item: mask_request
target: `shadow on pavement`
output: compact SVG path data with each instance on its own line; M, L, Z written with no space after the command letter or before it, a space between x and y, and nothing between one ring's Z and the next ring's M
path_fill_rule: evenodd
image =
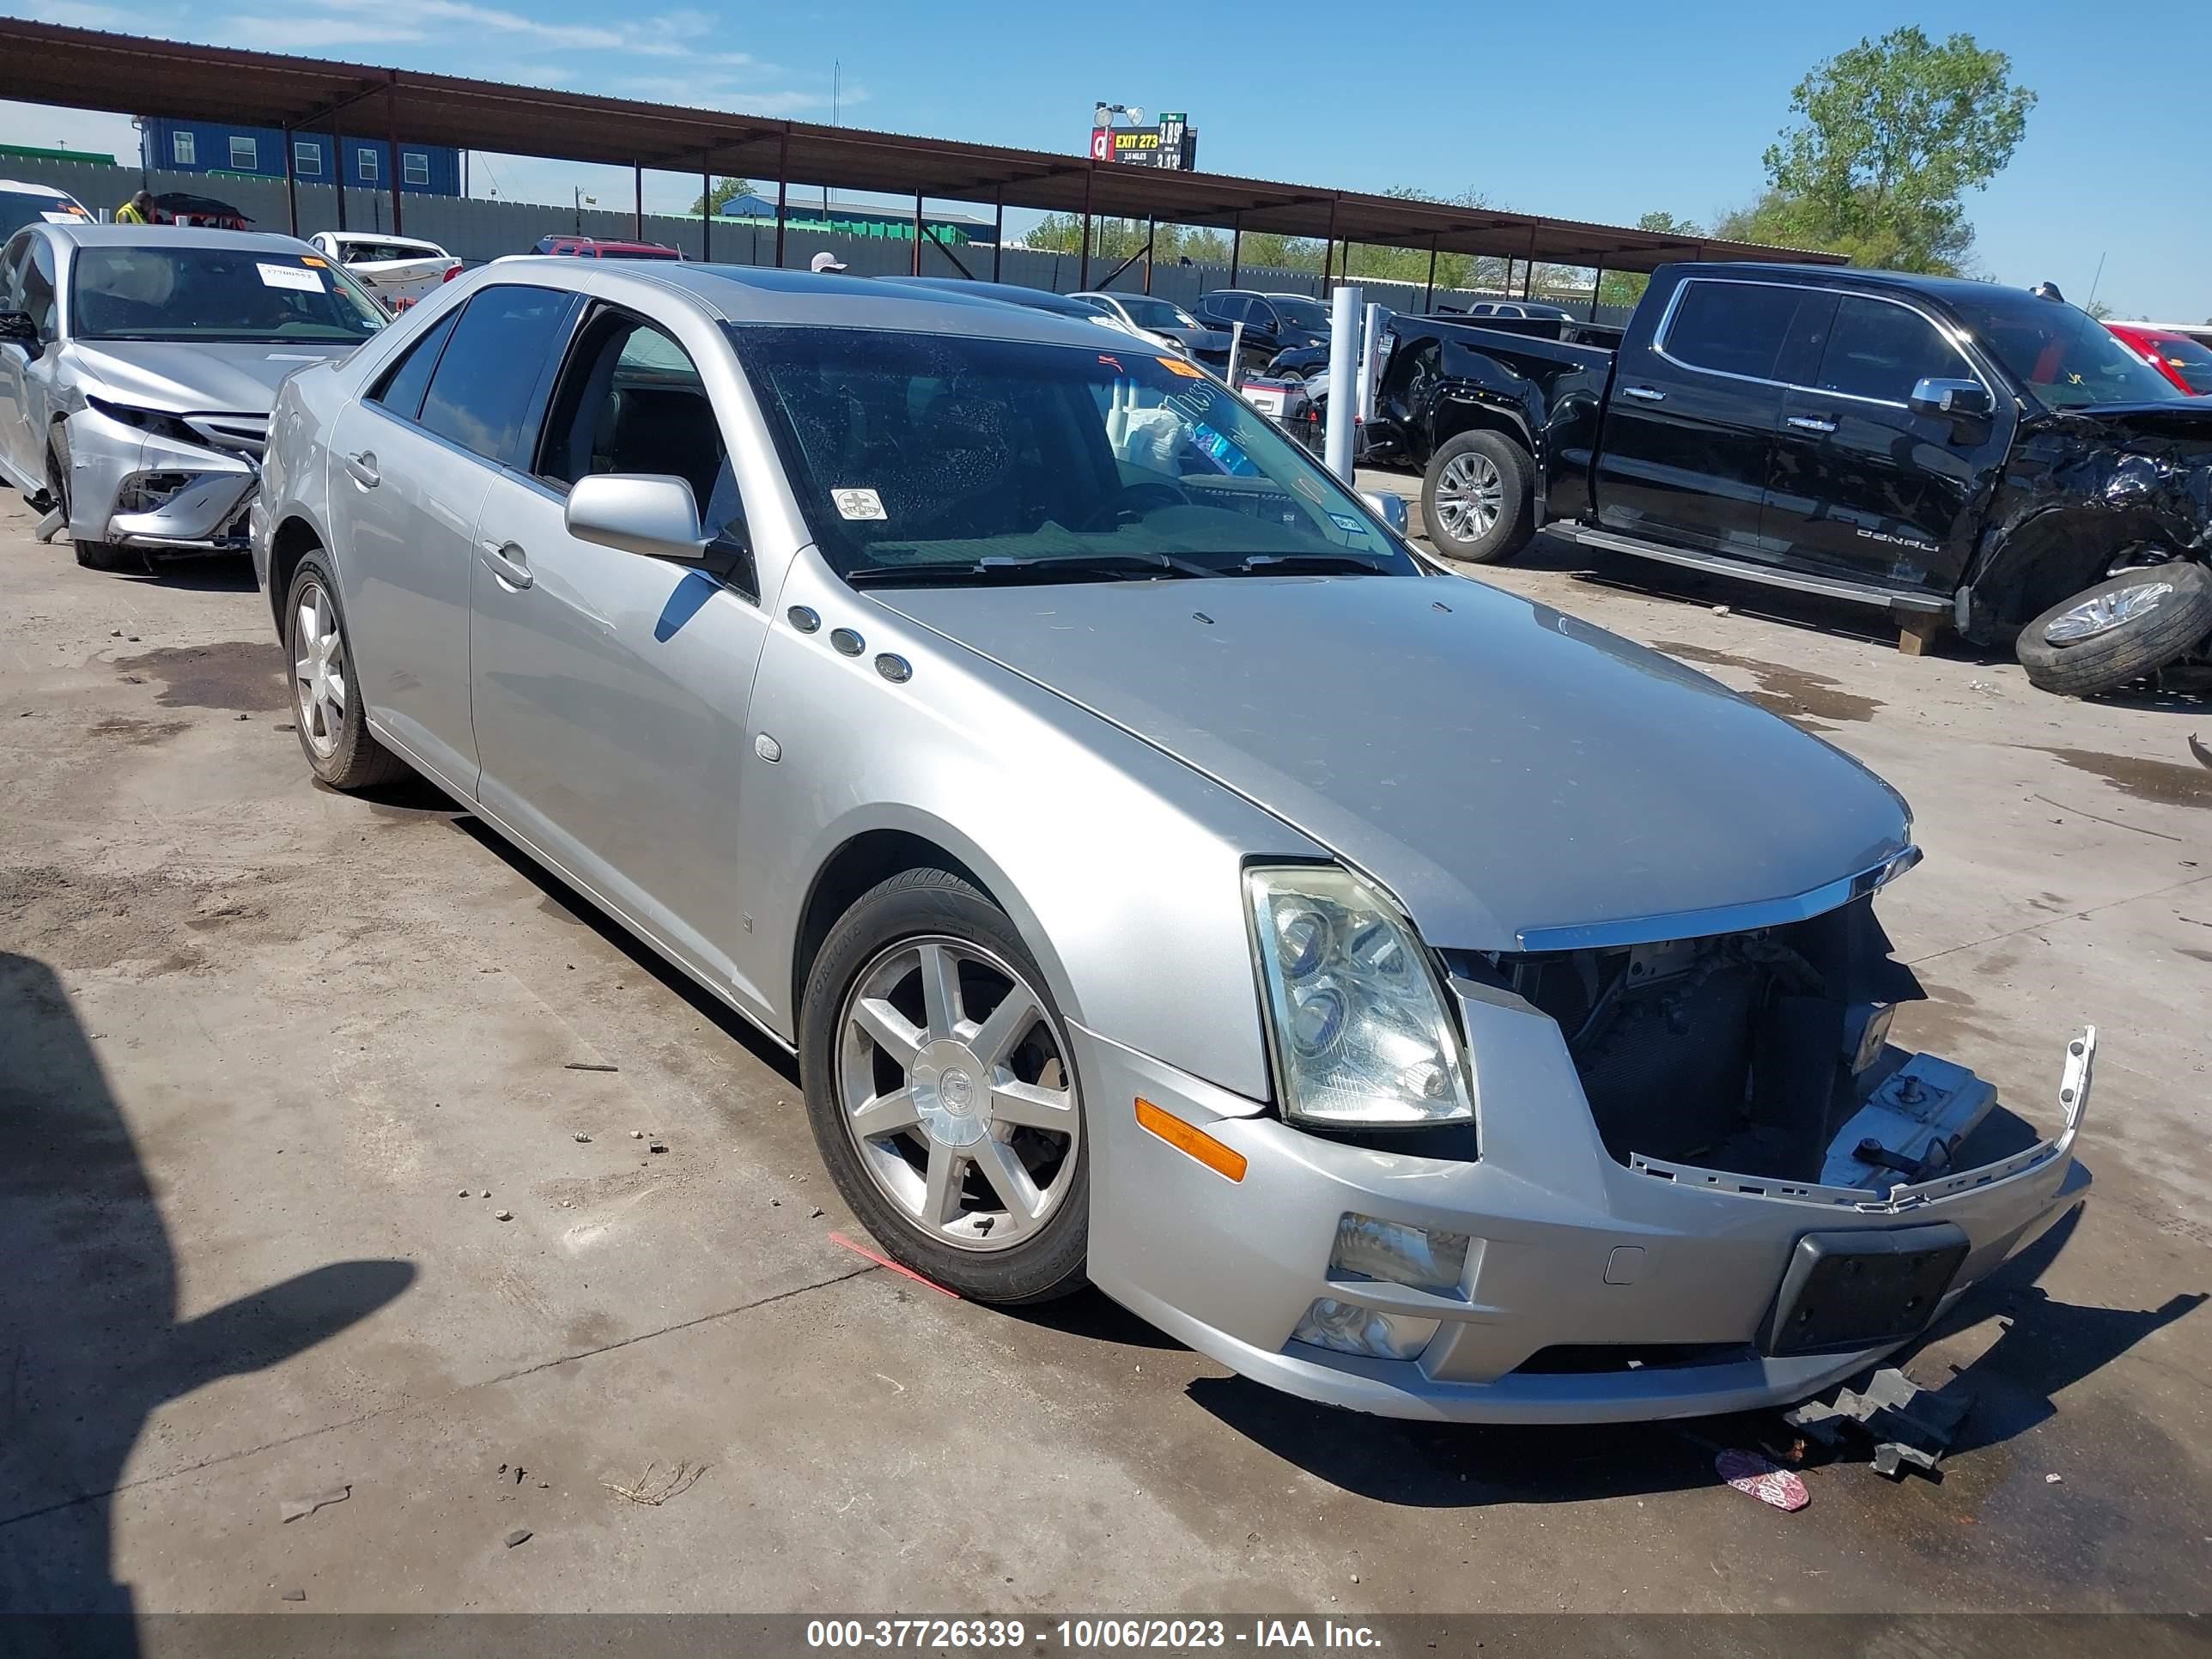
M416 1275L410 1263L390 1260L345 1261L315 1268L185 1321L177 1317L177 1264L148 1172L59 978L44 962L0 951L0 1610L130 1613L131 1592L113 1576L109 1509L127 1460L149 1417L165 1404L220 1378L272 1366L319 1344L398 1297Z
M564 918L585 927L715 1025L739 1045L797 1088L800 1086L796 1060L753 1025L673 966L565 882L476 817L461 812L451 822L537 888Z

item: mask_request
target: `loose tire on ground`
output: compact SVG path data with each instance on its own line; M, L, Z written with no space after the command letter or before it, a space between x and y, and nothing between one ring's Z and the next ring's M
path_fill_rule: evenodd
M800 1004L799 1060L810 1121L818 1150L841 1195L890 1257L971 1300L1010 1306L1058 1298L1084 1287L1088 1242L1088 1146L1066 1029L1042 972L1008 917L965 878L940 869L915 868L885 879L854 902L829 935L811 966ZM996 1123L963 1147L962 1117L946 1118L947 1102L963 1106L971 1089L992 1090L1002 1070L1042 1101L1061 1092L1069 1117L1065 1138L1056 1133ZM1003 1221L982 1219L1000 1206L1002 1152L1014 1152L1039 1200L1039 1218L1023 1236L1003 1209ZM1018 1044L980 1078L964 1060L933 1071L935 1028L948 1022L981 1054L1003 1037ZM876 1103L915 1097L914 1083L934 1079L927 1085L934 1119L871 1137ZM931 1171L941 1152L950 1218L943 1225L926 1222ZM929 963L969 956L951 969L951 988L933 1005L924 977ZM923 1050L910 1065L872 1034L890 1024L902 1045L919 1037ZM906 952L936 949L939 957L918 959L912 979L903 976ZM1000 1004L1024 1009L994 1036ZM1009 1000L1025 992L1036 1006L1028 1024L1026 1006ZM1014 988L994 998L994 984L1010 979Z
M2112 690L2176 661L2212 634L2212 573L2202 565L2178 561L2130 569L2059 602L2026 626L2018 637L2014 650L2030 683L2056 695L2087 697ZM2088 637L2057 644L2046 637L2045 629L2071 611L2148 586L2170 586L2172 592L2150 597L2139 609Z
M84 568L106 572L143 572L149 568L142 552L102 542L72 540L76 563ZM46 458L47 495L63 514L65 526L70 514L67 464L58 432Z
M1423 490L1423 526L1428 538L1445 556L1465 562L1488 563L1510 559L1524 549L1535 533L1528 454L1510 439L1494 432L1477 429L1453 437L1434 453L1425 474Z
M353 792L386 783L409 775L407 764L380 745L368 729L359 690L355 682L351 647L333 580L319 551L304 556L295 569L287 594L284 633L296 732L309 765L318 778L337 789Z

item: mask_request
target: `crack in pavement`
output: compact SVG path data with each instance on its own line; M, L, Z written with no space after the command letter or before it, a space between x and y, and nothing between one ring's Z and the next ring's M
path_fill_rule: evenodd
M2058 921L2084 919L2102 911L2191 887L2212 879L2212 873L2191 878L2140 894L2124 896L2071 913L2055 914L1981 939L1966 942L1908 960L1905 966L1916 967L1962 951L1972 950L2056 924Z
M0 1529L137 1488L162 1483L357 1425L386 1416L449 1401L481 1389L495 1387L571 1363L592 1358L741 1315L884 1269L871 1263L732 1307L502 1372L437 1395L404 1398L341 1421L323 1425L191 1464L121 1482L100 1491L82 1493L0 1518Z

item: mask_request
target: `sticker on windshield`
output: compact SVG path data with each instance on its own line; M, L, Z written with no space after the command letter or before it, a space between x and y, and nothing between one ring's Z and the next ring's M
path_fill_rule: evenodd
M866 488L836 488L831 491L833 504L842 518L848 520L887 520L887 515L877 491Z
M1174 374L1192 379L1204 379L1202 372L1190 363L1178 357L1161 356L1155 360L1160 366Z
M264 284L271 288L318 294L325 292L322 277L315 271L292 265L257 263L256 268Z
M1364 535L1367 527L1351 515L1332 512L1328 515L1339 529L1350 535Z
M317 269L321 269L326 267L326 261L319 257L313 255L301 255L301 264L306 266Z
M43 210L40 216L44 222L52 223L79 223L87 222L89 216L81 211L74 210Z

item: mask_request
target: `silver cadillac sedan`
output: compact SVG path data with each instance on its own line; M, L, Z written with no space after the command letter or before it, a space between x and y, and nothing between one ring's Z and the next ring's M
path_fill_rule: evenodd
M991 299L775 271L547 260L506 262L449 285L341 364L303 368L278 397L251 541L295 681L300 741L317 777L350 790L413 769L430 778L797 1057L813 1135L845 1200L900 1263L979 1301L1033 1304L1089 1283L1236 1371L1312 1399L1403 1417L1552 1422L1689 1415L1799 1399L1897 1347L2078 1200L2088 1179L2070 1156L2089 1088L2094 1030L2056 1056L2049 1135L2027 1129L1970 1070L1886 1042L1892 1008L1918 992L1875 920L1874 894L1918 859L1901 799L1852 760L1692 672L1546 607L1437 571L1246 404L1181 356Z
M0 246L0 472L47 514L41 536L68 535L80 563L100 569L143 568L149 553L245 552L247 512L275 390L297 368L343 357L388 320L378 301L307 244L278 235L137 225L105 226L65 222L28 224Z

